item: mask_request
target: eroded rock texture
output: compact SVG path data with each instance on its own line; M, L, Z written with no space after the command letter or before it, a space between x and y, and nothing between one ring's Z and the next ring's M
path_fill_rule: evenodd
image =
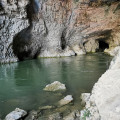
M29 3L32 9L27 9L27 14L26 16L25 7L28 2L23 0L24 1L20 1L16 0L18 1L7 2L5 9L7 14L3 14L0 16L2 21L6 21L5 17L9 18L7 23L5 23L1 31L1 38L0 42L3 41L1 44L5 46L1 53L3 54L2 57L4 57L7 51L6 51L9 45L12 41L14 35L15 35L14 41L16 41L13 47L15 55L21 60L35 58L38 56L44 57L67 56L85 54L83 53L89 52L104 51L104 49L108 48L110 49L120 44L120 32L119 34L120 28L120 4L119 0L62 0L32 0L33 2L36 1L39 3L39 13L35 14L35 9L38 13L38 10L34 8L35 5L31 2ZM11 25L10 20L16 20ZM13 27L9 28L4 27L6 26L11 26ZM9 34L10 37L7 37L6 33ZM7 40L8 45L4 42ZM1 26L4 24L1 21ZM29 21L29 28L28 25L28 19ZM3 36L5 32L5 38ZM20 33L18 32L23 29ZM9 31L15 31L11 33L12 32ZM7 32L8 29L10 30ZM18 33L17 35L14 34Z
M25 0L18 0L20 1L14 0L0 0L0 61L3 62L8 62L17 61L17 58L14 56L12 48L12 43L11 45L13 38L13 36L17 33L19 32L24 28L28 26L28 22L26 18L25 6L26 6L28 2L27 1L27 0L23 1Z
M87 104L90 104L87 107L92 113L92 118L96 118L97 117L99 119L89 119L92 120L120 120L120 101L119 103L120 97L120 75L119 77L120 69L120 50L118 50L116 54L117 54L111 62L109 69L100 77L98 81L94 86L92 91L92 95L90 97L89 101L87 101ZM93 110L95 112L92 112ZM96 112L95 110L96 108Z

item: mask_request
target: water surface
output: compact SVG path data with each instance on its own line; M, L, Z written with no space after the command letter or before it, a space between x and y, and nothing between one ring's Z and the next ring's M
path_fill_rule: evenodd
M74 96L74 101L78 104L80 104L80 94L84 92L90 92L94 84L98 79L106 70L109 66L110 60L111 62L111 57L107 55L100 53L98 54L90 54L78 56L57 58L49 58L43 59L45 58L34 60L26 61L22 62L3 65L0 66L0 111L1 117L3 117L7 114L12 111L17 107L22 108L20 109L28 110L37 109L39 106L50 105L55 103L66 95L70 94ZM67 91L61 96L58 95L53 93L43 91L43 88L48 84L53 82L55 81L59 81L65 84L67 88Z

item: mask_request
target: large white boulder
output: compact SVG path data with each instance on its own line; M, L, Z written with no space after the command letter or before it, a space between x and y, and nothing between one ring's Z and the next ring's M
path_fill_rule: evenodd
M8 114L5 118L5 120L17 120L25 116L26 114L27 116L27 112L21 109L17 108L15 110Z
M56 81L52 83L47 85L46 86L43 90L48 91L57 91L66 90L66 89L65 85L59 82L60 81Z
M90 97L94 97L94 100L97 107L99 111L100 117L101 115L101 120L120 120L120 50L118 54L112 61L110 67L101 77L95 85L92 92L92 96Z

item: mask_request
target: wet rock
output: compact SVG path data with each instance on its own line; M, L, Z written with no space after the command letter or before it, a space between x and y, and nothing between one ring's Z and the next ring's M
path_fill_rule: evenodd
M52 92L57 91L61 91L62 89L62 91L66 90L66 89L65 85L59 82L60 81L56 81L52 83L47 85L46 86L43 90L48 91L54 91Z
M59 106L63 106L67 104L68 104L73 101L73 99L72 95L68 95L62 99L58 102Z
M5 120L17 120L25 116L26 114L27 116L27 112L21 109L17 108L15 110L8 114L5 118Z
M89 101L90 97L90 93L82 93L80 99L81 97L82 102L81 100L81 104L85 106L85 104Z
M50 115L47 120L62 120L62 117L60 113L55 113L51 115Z
M72 112L68 115L63 118L63 120L80 120L80 111L78 110L76 110Z
M39 116L38 115L37 111L33 111L35 110L31 111L27 117L26 116L25 120L37 120L35 119Z

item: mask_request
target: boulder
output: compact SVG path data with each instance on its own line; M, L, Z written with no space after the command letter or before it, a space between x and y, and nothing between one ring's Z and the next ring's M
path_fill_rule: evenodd
M62 115L61 117L60 113L55 113L49 116L48 117L46 120L61 120L62 119Z
M65 85L59 82L60 81L56 81L52 83L47 85L46 86L43 90L48 91L54 91L52 92L57 91L66 90L66 89Z
M25 116L26 114L27 116L27 112L21 109L17 108L15 110L8 114L5 118L5 120L17 120Z
M120 120L120 74L119 76L120 72L120 50L117 55L118 56L115 56L111 63L111 64L108 70L100 77L98 81L95 85L92 91L92 96L90 97L93 97L98 110L102 120Z
M79 119L80 117L80 111L78 110L74 110L76 111L73 111L69 114L62 119L64 120L81 120Z
M62 99L58 102L59 106L63 106L67 104L68 104L73 101L73 99L72 95L68 95Z
M82 101L81 102L82 105L84 105L89 101L90 97L90 93L82 93L80 97Z
M29 115L23 120L36 120L36 119L38 116L38 112L34 110L30 111Z

